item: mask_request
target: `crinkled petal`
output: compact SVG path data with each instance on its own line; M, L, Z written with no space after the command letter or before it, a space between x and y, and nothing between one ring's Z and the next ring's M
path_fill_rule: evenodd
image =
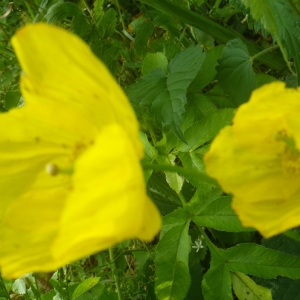
M24 73L21 80L21 89L26 102L50 100L60 106L69 106L73 109L78 111L100 129L103 125L115 122L120 124L124 129L134 145L140 158L143 154L143 148L137 137L138 125L136 118L127 98L124 94L102 62L98 60L87 45L75 35L57 27L42 23L28 25L18 31L16 35L12 38L12 43L17 55Z
M125 131L116 123L103 128L103 129L92 147L88 150L76 161L73 182L74 187L70 196L67 200L60 224L60 229L58 237L53 245L53 253L58 260L62 260L66 263L106 248L125 239L138 238L149 241L158 233L161 224L159 212L146 195L143 173L138 158L130 141L126 136Z

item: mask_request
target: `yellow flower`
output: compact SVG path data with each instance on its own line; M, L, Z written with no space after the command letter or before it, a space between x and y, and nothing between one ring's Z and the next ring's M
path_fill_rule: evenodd
M0 266L2 274L7 277L17 277L27 272L54 270L70 262L109 247L125 239L138 238L149 241L158 233L161 222L159 212L146 194L144 179L140 161L143 155L143 148L138 136L138 123L128 100L105 67L78 37L59 28L44 24L28 25L19 31L11 40L22 67L21 90L26 101L25 106L0 115L0 196Z
M260 231L263 236L270 237L300 224L300 89L286 89L283 83L277 82L262 87L253 92L250 101L239 108L234 118L232 126L227 126L218 134L205 157L205 162L207 173L218 180L225 192L233 194L233 201L232 205L244 226L253 227Z

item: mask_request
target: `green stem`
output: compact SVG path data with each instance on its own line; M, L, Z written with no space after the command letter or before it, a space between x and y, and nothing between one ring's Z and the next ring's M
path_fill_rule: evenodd
M237 38L241 39L247 46L249 51L250 55L254 55L264 50L263 48L257 45L243 36L237 32L233 30L226 28L211 20L196 13L167 0L140 0L141 2L146 4L159 10L176 18L209 34L215 38L218 42L222 43L226 43L230 40ZM261 56L259 59L259 62L264 64L275 70L281 71L286 68L286 64L282 57L276 55L272 53L268 53L268 55Z
M126 31L125 23L124 22L121 11L120 7L119 2L120 1L116 0L115 1L117 7L121 22L122 26L124 31Z
M109 250L109 255L111 266L113 276L115 283L115 284L117 291L118 296L118 300L123 300L123 296L122 295L120 285L120 280L118 275L117 268L115 262L113 250L113 247L110 247Z
M274 46L267 48L251 57L251 60L252 62L256 59L262 55L263 55L280 47L278 46L280 45L274 45Z
M292 230L288 230L283 233L283 234L288 237L298 242L300 242L300 234L299 234L296 232Z
M1 275L0 273L0 288L1 296L4 296L3 293L7 294L5 296L8 298L6 299L10 299L10 297L9 293L6 288L5 284Z
M177 173L183 176L192 182L195 182L195 180L215 186L218 186L217 182L213 179L209 177L203 172L197 172L192 170L188 170L184 168L179 166L175 166L164 164L153 164L149 163L141 162L143 169L146 170L165 171L170 172Z
M187 202L186 201L182 193L180 193L182 192L178 193L178 195L183 207L185 206Z

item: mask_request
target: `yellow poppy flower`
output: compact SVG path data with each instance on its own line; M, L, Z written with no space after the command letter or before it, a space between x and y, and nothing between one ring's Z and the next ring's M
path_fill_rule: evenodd
M25 106L0 115L0 196L0 266L2 274L7 277L17 277L25 273L35 271L50 271L70 262L109 247L125 239L136 238L149 241L158 233L161 222L158 210L147 196L140 160L143 155L143 147L138 135L138 123L128 100L105 67L92 53L88 46L74 35L62 29L42 23L27 26L19 31L11 40L22 67L21 88L26 101Z
M232 205L244 226L256 228L264 237L271 237L293 227L300 225L300 96L300 89L287 89L281 81L264 86L253 92L250 101L239 108L233 120L233 125L225 127L214 140L205 158L206 171L211 176L217 179L225 192L233 194L233 201Z

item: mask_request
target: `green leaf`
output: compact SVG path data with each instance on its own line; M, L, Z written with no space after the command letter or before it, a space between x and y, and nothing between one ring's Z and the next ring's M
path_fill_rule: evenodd
M225 46L223 45L219 45L219 46L212 48L205 52L206 56L202 66L201 67L195 78L191 84L188 89L188 93L192 93L192 94L201 92L204 87L211 83L217 74L216 67L218 64L218 60L222 57L222 53Z
M84 36L87 31L88 27L88 25L85 17L79 7L75 4L71 2L60 2L51 6L47 12L46 16L45 17L49 24L63 21L65 18L70 17L74 17L73 20L73 29L75 33L82 37Z
M185 223L175 226L165 233L165 234L160 241L157 247L157 252L155 262L156 268L155 289L158 300L180 300L184 299L189 289L191 282L188 266L188 258L191 247L190 240L188 233L189 225L189 221L185 222Z
M240 222L237 216L231 208L231 200L232 200L231 196L225 196L219 198L215 200L211 203L204 207L204 209L199 211L196 217L195 215L192 219L198 226L203 226L216 229L217 230L232 232L253 231L253 229L243 227Z
M16 279L13 284L11 288L11 289L14 293L22 295L26 294L27 289L26 287L25 280L22 278L18 278L20 279Z
M165 176L164 174L160 173L153 173L147 183L147 190L149 195L158 207L161 213L164 215L169 213L176 209L182 205L180 200L176 192L171 189L166 181Z
M74 291L72 295L71 300L75 300L76 299L80 296L85 293L97 284L99 283L100 277L94 277L86 279L79 284ZM104 289L104 286L103 287Z
M201 120L195 123L195 124L185 131L184 136L187 143L179 142L175 149L184 152L189 152L193 151L205 143L213 139L223 127L230 124L234 115L234 109L223 109L209 115L205 117Z
M205 299L210 300L233 300L231 288L231 282L230 271L223 265L217 265L210 268L203 278L202 285L202 290Z
M180 126L187 101L186 97L187 89L190 84L195 77L203 62L204 58L204 54L199 46L193 46L186 49L180 53L169 63L168 68L169 73L166 77L163 70L161 69L152 70L145 76L135 84L131 85L127 91L128 95L132 102L150 108L152 113L154 114L158 123L163 127L170 127L180 139L185 142Z
M267 0L263 1L259 0L241 0L247 8L250 8L250 12L254 19L258 20L259 19L265 28L273 35L274 35L279 46L288 65L290 65L288 61L289 57L294 59L298 75L298 84L300 84L300 62L299 51L300 47L299 32L299 19L292 13L291 9L286 0Z
M165 72L166 74L167 70L168 61L165 55L161 52L156 52L158 53L147 53L147 54L143 61L142 66L142 74L145 75L149 73L150 71L158 68L162 68Z
M183 184L184 181L182 177L175 172L166 172L168 171L164 172L166 177L166 180L170 187L178 194L179 194L182 188ZM165 156L157 156L157 162L161 164L174 165L174 162L176 158L176 156L172 154L169 154Z
M8 91L5 95L5 105L4 105L7 110L9 110L13 108L18 106L21 98L20 92L10 91Z
M165 233L169 231L172 228L176 226L181 226L187 222L190 221L190 214L182 208L179 208L177 209L171 213L163 217L163 224L161 232L161 237L163 237Z
M228 249L224 251L224 255L222 255L228 269L232 271L253 275L264 278L275 278L278 276L285 276L294 279L300 279L300 257L295 256L269 249L259 245L248 243L244 243Z
M209 34L222 43L226 43L232 39L238 38L242 39L247 46L251 55L256 54L260 52L265 49L260 47L253 42L244 37L237 32L219 24L213 21L205 16L201 16L198 12L194 12L175 4L174 1L162 0L141 0L141 2L146 4L170 15L184 23L191 25ZM281 56L276 55L270 52L257 58L262 63L267 65L276 70L280 70L285 69L286 65Z
M216 107L221 108L235 108L236 106L221 87L220 84L217 84L214 88L209 91L210 92L205 93L205 95Z
M251 93L256 87L255 74L252 67L252 62L246 45L239 39L234 39L226 44L223 53L222 58L219 62L219 64L216 68L218 72L217 78L219 83L224 90L229 94L236 106L248 101L250 97Z
M233 289L235 293L239 300L272 300L272 297L271 290L267 288L257 285L251 278L246 275L242 273L237 272L235 273L231 273L231 277Z
M100 36L102 39L107 38L112 36L116 28L117 20L116 15L117 15L116 11L112 8L111 8L106 11L105 12L97 22L96 25L98 29L98 32Z
M102 16L103 10L103 8L104 0L95 0L94 3L94 11L93 9L96 19L98 19Z

